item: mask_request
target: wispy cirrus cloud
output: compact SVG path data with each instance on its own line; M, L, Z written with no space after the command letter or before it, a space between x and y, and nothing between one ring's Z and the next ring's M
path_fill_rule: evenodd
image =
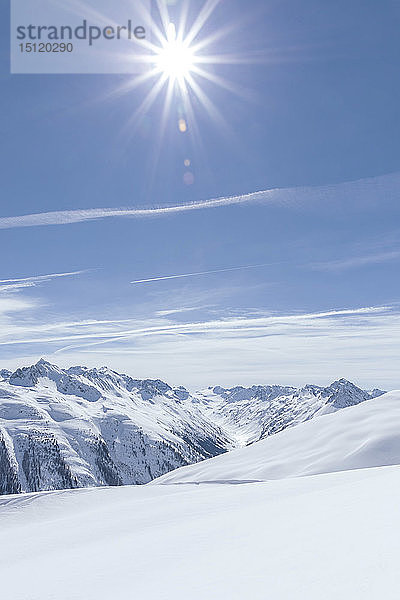
M173 308L162 310L157 310L155 314L158 317L165 317L175 315L179 315L184 313L191 312L199 311L208 309L211 307L208 305L206 306L195 306L187 307Z
M132 339L142 338L153 336L185 335L185 336L206 334L207 333L246 336L252 334L269 336L284 333L289 327L307 327L311 333L314 321L321 320L327 322L332 319L352 317L354 318L386 313L392 311L391 307L385 306L349 309L333 310L324 312L253 316L225 316L213 319L178 323L170 319L155 316L144 321L139 321L134 319L116 320L94 320L67 322L56 324L34 324L29 327L14 327L11 331L0 334L0 346L24 344L38 344L47 343L56 344L68 341L71 345L57 348L56 354L69 350L126 341Z
M213 318L176 322L175 317L182 317L178 314L160 315L156 313L144 319L66 321L58 323L37 322L37 318L22 322L19 317L4 323L0 330L0 352L3 357L28 355L36 359L44 355L50 360L65 366L78 361L89 366L98 366L99 360L118 371L122 370L139 377L155 377L191 387L213 383L224 385L264 383L325 383L342 376L373 386L396 387L397 367L397 350L400 340L400 311L398 306L371 306L303 313L277 314L230 313L225 310ZM3 366L15 366L9 362L1 360Z
M171 206L144 208L125 207L117 208L94 208L88 209L55 211L29 214L18 216L0 217L0 229L72 224L77 223L108 218L128 217L137 218L154 217L212 208L249 202L256 202L272 200L278 190L268 190L228 197L222 197L196 202Z
M5 295L0 297L0 323L2 327L3 335L9 329L5 325L5 320L11 313L31 311L37 307L37 302L33 300L29 299L29 300L23 298ZM11 321L8 327L15 328ZM1 340L1 333L0 338Z
M308 203L320 203L333 208L341 201L345 201L347 208L350 202L354 207L361 203L365 209L370 203L375 206L383 197L391 199L397 198L400 180L400 173L395 173L390 175L374 177L332 185L299 187L291 188L275 188L231 196L223 196L200 201L166 206L161 205L150 207L115 207L52 211L14 216L0 216L0 229L46 226L55 226L72 224L110 218L143 218L160 217L194 211L244 204L257 203L266 204L271 203L296 206L302 206Z
M311 267L316 270L327 271L338 271L357 268L365 266L393 261L400 259L400 250L394 250L392 251L383 252L361 256L357 256L330 261L313 263Z

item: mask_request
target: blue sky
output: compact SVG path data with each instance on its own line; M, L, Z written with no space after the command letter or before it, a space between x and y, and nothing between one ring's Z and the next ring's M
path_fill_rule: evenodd
M19 76L9 74L9 11L2 5L0 97L2 188L0 215L0 250L3 258L0 279L0 365L12 368L45 357L61 365L81 363L95 366L105 364L138 377L156 377L190 386L265 383L326 383L343 376L365 386L400 387L398 352L400 325L399 284L400 94L399 71L400 39L400 4L395 1L248 1L220 1L201 35L206 36L233 25L212 47L213 54L233 53L241 59L238 64L212 66L211 73L230 82L231 91L203 79L199 82L223 120L193 97L194 119L187 115L188 131L179 132L181 105L178 94L169 113L164 137L159 136L165 99L162 94L139 121L135 112L150 89L150 83L130 90L128 76ZM193 184L184 183L184 159L189 158ZM183 3L179 0L171 8L171 20L178 20Z

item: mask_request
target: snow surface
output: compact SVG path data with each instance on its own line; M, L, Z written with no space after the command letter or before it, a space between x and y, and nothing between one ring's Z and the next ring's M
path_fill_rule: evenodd
M400 467L385 467L263 483L235 485L180 485L85 489L2 497L0 501L0 570L2 597L8 600L100 600L145 598L149 600L244 600L291 600L295 599L322 600L397 600L400 581L398 566L400 514L397 503L400 492Z
M398 503L400 491L400 466L377 466L400 462L399 408L400 392L394 392L297 426L255 444L177 471L145 486L110 487L0 496L0 576L2 596L8 600L101 600L133 598L152 600L214 599L291 600L296 599L319 600L398 600L400 580L398 567L400 514ZM275 480L244 483L256 479L269 479L273 476ZM308 475L323 470L324 474Z

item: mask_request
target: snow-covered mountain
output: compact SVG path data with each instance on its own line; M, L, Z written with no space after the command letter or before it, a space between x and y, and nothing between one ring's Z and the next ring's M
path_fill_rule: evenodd
M195 399L202 405L202 412L210 418L235 439L237 445L246 445L322 414L333 412L342 408L348 407L378 396L384 393L380 390L364 391L345 379L341 379L326 387L321 387L314 385L307 385L299 389L287 386L254 386L247 388L239 386L228 389L217 386L194 394Z
M37 364L12 372L0 370L0 494L92 486L134 484L143 484L174 469L210 458L239 446L245 445L322 414L360 403L382 393L378 390L367 392L344 380L340 380L325 388L310 385L300 389L281 386L262 386L226 388L214 387L191 394L183 387L172 387L159 380L137 380L106 368L94 369L75 367L64 370L41 359Z
M189 393L182 388L173 388L161 381L136 380L104 368L98 370L79 367L63 370L42 360L37 364L6 375L0 385L0 493L16 493L22 490L30 491L103 485L142 484L175 468L224 452L232 443L220 429L202 416L199 410L187 400Z
M152 483L185 483L263 481L382 466L400 465L400 392L394 391L333 414L327 414L259 441L245 448L236 449L223 456L212 458L201 463L181 468L158 479Z

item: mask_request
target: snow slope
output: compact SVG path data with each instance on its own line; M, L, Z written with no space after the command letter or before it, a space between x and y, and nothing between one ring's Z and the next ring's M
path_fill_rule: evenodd
M204 462L179 469L160 478L152 483L193 483L213 481L254 481L278 479L369 467L400 464L400 391L394 391L364 402L356 406L346 408L336 413L328 414L288 429L244 448L237 449L223 456L213 458Z
M133 598L151 600L244 600L291 600L295 599L322 600L397 600L400 581L398 558L400 550L398 497L400 493L400 467L385 467L246 485L181 485L86 489L2 497L0 501L0 574L2 597L8 600L103 600Z

